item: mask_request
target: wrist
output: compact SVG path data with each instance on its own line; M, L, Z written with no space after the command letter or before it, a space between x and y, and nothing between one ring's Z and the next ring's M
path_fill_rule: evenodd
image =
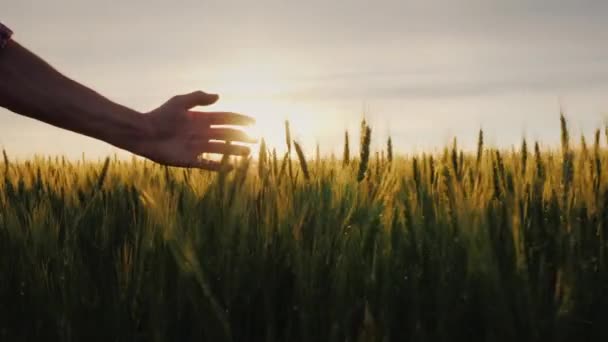
M122 129L114 130L109 130L114 133L103 139L107 142L117 147L141 156L146 156L146 151L152 138L153 133L151 129L145 114L127 108L124 112L118 114L120 117L121 124L120 125Z

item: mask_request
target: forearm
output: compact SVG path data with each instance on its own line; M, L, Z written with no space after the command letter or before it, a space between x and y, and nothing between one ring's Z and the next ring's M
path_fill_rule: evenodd
M14 112L66 129L98 139L102 140L123 149L137 152L137 143L145 138L145 127L140 113L111 101L90 89L64 76L42 60L14 41L7 48L0 51L0 105Z

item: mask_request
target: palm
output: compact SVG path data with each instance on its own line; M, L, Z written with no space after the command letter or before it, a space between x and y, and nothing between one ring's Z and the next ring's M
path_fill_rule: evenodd
M144 152L145 156L155 161L166 165L182 167L196 167L211 170L219 170L221 166L218 162L201 159L200 155L204 153L235 155L243 156L250 154L250 149L245 146L229 144L225 142L241 142L250 143L255 141L239 129L216 126L239 126L251 124L255 121L251 117L229 112L203 112L191 111L190 109L199 105L203 106L215 103L219 97L201 92L196 92L186 95L176 96L161 106L146 115L149 130L154 138L150 149Z

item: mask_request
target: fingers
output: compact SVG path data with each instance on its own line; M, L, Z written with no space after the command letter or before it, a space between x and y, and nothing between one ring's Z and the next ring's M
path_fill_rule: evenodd
M198 154L199 153L222 154L223 155L248 156L251 152L250 148L246 146L229 144L222 142L215 142L203 141L198 144L195 148Z
M224 143L206 142L198 149L200 154L206 153L209 154L222 154L223 156L222 161L217 161L197 158L194 162L184 166L185 167L193 167L216 172L230 172L233 168L227 161L228 156L232 155L241 156L248 156L250 153L250 149L245 146L235 145Z
M205 106L210 105L216 102L219 98L219 96L215 94L210 94L200 91L196 91L191 93L177 96L173 97L170 101L174 102L185 109L190 109L197 106Z
M230 112L200 112L190 111L191 115L196 118L199 118L205 122L206 124L211 126L216 125L237 125L242 126L247 125L251 125L255 123L255 119L251 117L244 115L236 113Z
M208 131L208 136L209 140L215 140L235 142L252 143L256 143L258 140L253 138L241 130L237 129L229 128L213 128Z

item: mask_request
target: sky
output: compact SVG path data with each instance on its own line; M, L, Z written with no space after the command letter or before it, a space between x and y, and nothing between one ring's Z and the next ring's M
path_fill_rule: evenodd
M21 0L3 8L0 21L15 31L14 38L70 77L115 101L145 113L174 95L199 90L220 93L221 101L208 110L232 110L255 116L259 121L252 134L264 136L270 145L284 150L283 121L289 118L296 137L310 153L318 142L323 153L340 153L344 129L356 138L362 117L372 124L374 148L381 148L389 134L394 138L396 151L407 153L439 149L456 136L464 148L473 148L478 130L483 127L488 144L506 148L519 144L523 136L551 146L559 140L559 113L562 108L570 121L571 133L589 135L608 121L608 2L604 0L416 1L362 0L177 1ZM98 158L118 151L112 146L27 119L0 108L0 144L12 155L24 158L37 154Z

